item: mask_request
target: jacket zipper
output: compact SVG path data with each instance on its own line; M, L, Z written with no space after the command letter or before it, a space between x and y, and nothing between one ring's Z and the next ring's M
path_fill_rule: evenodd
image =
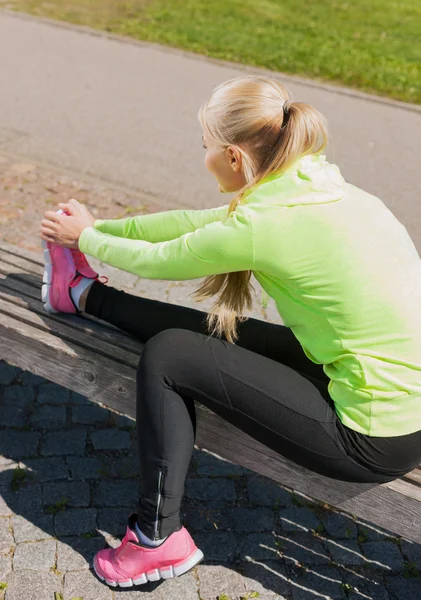
M163 471L159 470L158 485L158 494L156 512L155 522L154 537L154 541L158 540L160 539L159 530L158 532L159 526L158 528L159 522L159 511L161 503L163 487L164 475Z

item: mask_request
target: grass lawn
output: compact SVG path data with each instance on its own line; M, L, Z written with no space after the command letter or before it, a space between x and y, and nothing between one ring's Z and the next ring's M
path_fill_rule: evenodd
M0 0L0 6L89 26L132 37L185 49L205 55L326 81L401 100L421 104L421 0L159 0Z

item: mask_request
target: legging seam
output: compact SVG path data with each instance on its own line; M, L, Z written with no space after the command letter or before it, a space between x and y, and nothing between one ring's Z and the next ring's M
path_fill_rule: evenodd
M212 344L209 344L209 345L213 359L218 376L219 381L227 401L230 408L233 409L231 401L228 394L225 386L223 382L221 374L222 370L220 369L215 356L212 346Z
M279 403L278 399L267 392L262 390L259 388L248 383L238 379L222 369L220 369L220 372L229 377L237 382L240 381L244 385L260 393L266 397L272 399L274 402ZM320 421L316 419L313 419L290 407L285 407L284 405L280 405L294 413L303 417L311 420L318 423L329 423L332 421ZM320 394L328 407L329 405L325 398ZM314 386L316 390L320 392L316 386ZM297 373L299 371L294 371Z
M277 431L266 425L262 423L253 417L237 408L232 407L228 407L194 387L188 385L184 385L180 387L193 391L200 395L204 396L210 400L219 404L226 408L230 408L232 412L236 412L241 414L245 416L249 419L253 421L263 428L273 433L280 438L289 442L311 453L321 457L333 459L337 460L338 459L309 449L295 441L281 434ZM314 423L318 425L322 429L323 429L318 421L310 419L309 417L304 417L309 419ZM348 455L342 455L343 458L349 458ZM340 450L335 443L335 447L340 451ZM326 436L328 434L323 430ZM279 455L283 453L278 452ZM240 428L235 425L235 427Z

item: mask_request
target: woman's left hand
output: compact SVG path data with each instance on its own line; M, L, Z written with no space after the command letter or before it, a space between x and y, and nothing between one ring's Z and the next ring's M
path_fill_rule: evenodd
M60 214L53 211L48 211L44 213L44 218L41 222L40 237L47 242L52 242L70 248L78 248L79 237L84 229L93 225L96 219L85 206L80 203L75 199L71 199L68 203L58 205L70 215Z

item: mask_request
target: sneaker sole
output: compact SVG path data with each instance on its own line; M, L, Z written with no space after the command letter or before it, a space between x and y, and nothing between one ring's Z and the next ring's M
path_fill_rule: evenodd
M168 579L183 575L202 561L204 557L202 550L197 549L195 553L185 562L175 567L171 566L166 568L152 570L140 575L135 578L119 582L106 579L104 576L100 575L96 569L94 560L93 568L97 576L111 587L118 587L126 588L151 582L157 581L161 579Z
M42 301L44 305L45 310L50 313L58 313L59 311L55 310L52 306L50 302L49 295L49 289L51 286L51 282L52 268L50 252L46 241L42 240L43 253L45 264L43 276L42 294Z

